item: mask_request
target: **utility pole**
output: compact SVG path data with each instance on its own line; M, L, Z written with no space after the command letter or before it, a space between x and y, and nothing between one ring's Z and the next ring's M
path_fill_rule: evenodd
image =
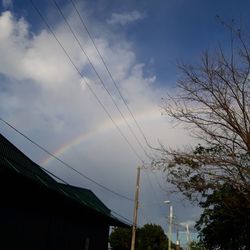
M173 207L171 204L170 208L169 221L169 237L168 246L168 250L171 250L172 233L172 228L173 214Z
M189 226L190 225L186 224L186 232L187 242L188 246L187 249L190 250L190 237Z
M138 167L137 170L136 188L135 193L134 210L133 219L132 236L131 245L131 250L135 250L135 240L136 236L137 220L138 211L139 201L139 193L140 177L140 167Z
M176 237L176 250L180 250L180 246L179 237L179 232L177 228Z

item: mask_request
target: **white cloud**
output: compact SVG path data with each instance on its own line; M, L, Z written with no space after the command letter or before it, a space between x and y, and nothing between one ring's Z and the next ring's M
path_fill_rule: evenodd
M65 61L65 57L58 46L53 40L52 36L48 32L43 30L39 35L35 35L31 37L28 36L29 30L29 24L22 18L16 20L10 12L6 10L0 17L0 41L1 45L0 54L1 58L0 63L0 72L8 77L19 81L22 80L32 80L37 82L41 86L46 87L52 87L61 83L74 75L73 71Z
M112 13L111 18L109 19L107 19L107 23L110 24L114 25L117 24L124 25L140 20L144 19L146 16L146 14L144 13L142 13L136 10L134 10L134 11L122 13Z
M76 121L75 124L81 124L83 119L84 127L89 126L93 123L107 119L106 115L100 107L78 74L54 39L52 35L45 30L42 30L35 35L30 34L28 24L23 18L15 19L10 11L4 11L0 17L0 73L10 80L13 83L8 85L9 92L2 94L7 101L3 105L8 105L8 100L12 100L12 106L18 107L18 115L9 110L9 114L11 114L20 120L27 120L19 118L29 116L29 112L36 113L38 117L53 121L53 126L58 127L55 123L55 117L64 117L58 123L66 122L66 116L68 120ZM113 43L105 38L99 37L96 43L107 63L111 68L114 78L118 81L126 99L133 103L136 111L140 112L148 106L152 104L151 98L153 91L147 91L153 87L151 85L155 77L149 78L143 78L143 65L136 64L135 54L131 49L129 44L122 40L117 40ZM67 32L63 23L58 23L55 28L55 32L70 55L77 67L88 74L87 78L90 85L98 94L111 113L118 118L118 112L114 110L113 104L97 78L93 76L93 72L89 68L88 61L80 50L69 32ZM83 42L84 47L96 68L104 80L113 95L117 97L117 92L111 84L98 56L94 49L85 37L80 37ZM135 98L142 93L144 93L143 99ZM35 105L29 106L29 102L35 100ZM20 86L27 91L20 91ZM86 121L82 117L89 117ZM35 126L34 122L29 126ZM32 98L29 96L32 92ZM116 97L119 103L119 98ZM34 91L35 88L39 90Z
M62 157L79 170L117 191L133 196L135 169L138 164L138 160L95 99L50 33L44 29L33 34L29 31L29 24L22 18L16 19L10 11L5 11L0 16L0 76L4 78L0 85L0 113L2 117L51 151L70 141L81 134L92 134L66 153ZM94 25L96 30L100 29L100 34L107 34L94 39L101 53L105 59L119 87L135 116L151 142L156 145L158 138L172 145L184 143L189 140L184 129L173 129L165 118L161 117L158 105L163 92L153 87L157 76L144 77L145 64L137 62L136 54L129 42L108 30L104 31L104 27L93 20L88 21ZM144 154L125 125L106 92L91 71L87 60L66 28L64 23L58 22L55 26L55 33L69 53L78 68L85 73L89 83L122 130L128 137L140 155ZM123 112L136 132L135 126L99 59L97 54L87 37L81 32L78 34L87 53ZM98 192L111 207L130 217L132 213L132 203L130 210L115 198L111 198L108 193L102 193L98 188L93 187L94 191ZM54 162L51 170L71 183L93 188L70 171L63 170ZM142 18L143 14L135 11L133 15L115 16L113 23L125 24ZM81 31L74 15L70 15L69 20L77 31ZM97 128L106 126L108 129L94 133ZM142 136L138 135L142 141ZM0 131L3 131L2 125Z

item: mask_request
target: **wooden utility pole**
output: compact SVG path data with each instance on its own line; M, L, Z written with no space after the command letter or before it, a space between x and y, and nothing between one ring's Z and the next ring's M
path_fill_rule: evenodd
M135 240L136 236L137 220L138 211L139 201L139 193L140 177L140 166L139 168L138 166L137 171L136 187L135 194L134 208L133 221L132 235L131 246L131 250L135 250Z

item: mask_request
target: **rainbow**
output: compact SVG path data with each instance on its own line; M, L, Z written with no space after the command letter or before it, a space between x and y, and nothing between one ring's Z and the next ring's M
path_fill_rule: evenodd
M104 133L115 129L114 125L111 121L107 121L97 126L86 132L86 131L75 137L69 141L63 144L57 149L52 154L59 158L68 151L74 147L82 143L89 138L99 133ZM159 111L155 109L151 109L151 110L141 114L138 116L137 120L143 121L145 120L161 118ZM41 165L44 166L48 165L54 158L51 156L49 156L40 162ZM122 119L118 119L120 120L115 120L116 124L120 127L122 127L126 125L125 121ZM133 121L131 117L127 118L126 116L126 119L130 124L134 122Z

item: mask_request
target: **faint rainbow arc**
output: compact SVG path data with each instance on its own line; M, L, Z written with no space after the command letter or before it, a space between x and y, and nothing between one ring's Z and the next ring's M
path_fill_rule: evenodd
M113 130L115 129L114 125L109 121L105 122L86 132L86 131L77 136L69 141L63 144L51 154L55 155L57 157L61 156L69 150L74 147L80 144L85 140L86 140L92 136L96 135L98 133L102 133L106 131ZM137 120L142 120L146 119L159 118L161 117L159 111L153 109L149 111L144 113L143 113L138 116ZM43 160L39 163L43 166L45 166L51 162L54 158L53 156L49 156ZM118 119L120 120L115 120L115 121L118 126L122 126L126 125L125 121L122 119ZM129 121L127 122L132 122L132 118L125 118Z

